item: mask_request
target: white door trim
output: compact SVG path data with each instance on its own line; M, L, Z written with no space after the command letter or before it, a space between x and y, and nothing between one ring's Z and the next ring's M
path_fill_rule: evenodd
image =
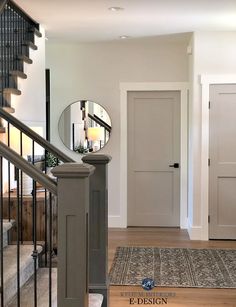
M187 216L187 201L188 163L188 94L189 84L186 82L160 82L156 83L120 83L120 98L121 102L120 107L120 152L121 159L120 164L120 221L120 227L127 227L127 93L130 91L180 91L181 95L181 132L180 136L181 142L180 146L181 150L180 157L180 166L181 164L180 173L180 227L185 229L188 227Z
M209 92L209 88L211 84L236 84L236 75L202 75L200 80L202 87L202 117L201 124L202 122L201 135L201 213L202 227L202 231L201 240L208 240L209 238L208 220L209 208L209 169L208 165L209 151L209 98L210 100Z

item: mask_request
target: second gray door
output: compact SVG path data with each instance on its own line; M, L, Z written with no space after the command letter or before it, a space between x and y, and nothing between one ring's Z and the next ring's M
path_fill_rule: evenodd
M150 92L129 92L128 95L128 226L179 226L180 222L180 172L177 164L174 163L180 163L180 92L176 91L154 91Z
M212 85L210 88L210 99L211 103L210 112L210 154L209 183L210 226L210 239L236 239L236 85L224 85Z

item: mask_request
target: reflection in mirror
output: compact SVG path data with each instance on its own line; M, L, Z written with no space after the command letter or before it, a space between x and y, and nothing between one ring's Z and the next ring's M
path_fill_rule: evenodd
M108 141L110 136L111 130L111 122L110 118L108 114L104 108L98 104L94 102L86 100L80 100L68 106L63 112L60 118L59 123L59 134L65 146L74 151L82 154L90 152L95 152L103 148Z

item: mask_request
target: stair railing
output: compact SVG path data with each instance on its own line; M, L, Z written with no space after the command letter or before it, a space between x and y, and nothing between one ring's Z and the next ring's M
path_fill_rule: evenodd
M0 10L0 82L0 106L11 109L10 96L11 92L19 96L20 92L17 88L17 79L16 75L23 72L25 61L29 63L33 62L29 58L29 47L36 49L38 48L34 44L34 35L39 29L39 24L36 22L12 1L8 0L1 3Z
M63 236L74 227L74 222L85 217L93 223L89 225L91 244L85 234L83 237L89 246L89 251L86 255L90 254L90 264L92 272L87 279L89 284L79 298L75 297L74 301L76 306L87 306L87 290L104 294L103 307L108 306L107 293L107 267L98 272L95 267L107 264L107 196L107 179L105 175L110 158L103 155L94 155L92 159L88 159L88 163L96 165L96 170L89 181L88 177L93 173L93 167L82 164L77 165L72 159L7 112L14 112L11 106L11 94L20 95L17 85L18 77L25 78L24 69L24 63L33 63L29 56L29 48L38 49L34 44L34 34L41 36L38 23L34 20L11 0L2 0L0 5L0 139L5 138L4 142L0 142L0 169L1 177L0 228L1 240L3 233L3 218L9 220L16 219L16 229L12 233L12 240L17 246L17 302L14 306L20 306L21 293L20 288L21 284L20 267L20 248L26 240L27 233L24 226L25 208L25 199L32 199L32 207L32 228L30 239L34 247L32 255L34 263L34 301L32 305L36 307L38 298L37 283L37 265L42 265L49 269L49 290L48 307L53 305L52 288L53 255L57 250L57 241L59 246L58 265L59 268L67 252L64 244L60 243L60 234L58 241L56 231L57 215L63 219L66 212L65 203L60 199L65 199L66 194L69 200L72 195L77 195L68 206L72 211L73 205L76 213L70 224L72 228L68 228L66 222L59 227L59 233ZM72 307L68 294L74 295L78 289L74 287L74 281L81 281L80 285L82 290L86 284L76 276L73 280L68 274L65 280L64 272L59 269L58 281L61 289L58 294L58 306ZM54 166L58 165L54 171L54 175L58 178L58 186L62 186L55 191L55 182L45 174L49 155L55 161ZM4 270L3 247L1 245L0 259L1 273L1 307L7 302L6 290L4 294ZM37 230L40 204L44 198L43 208L44 218L40 220L44 227L43 233L40 237ZM31 150L27 156L28 161L24 160L25 154L24 138L29 137ZM95 253L96 240L91 237L99 226L97 241L102 238L102 244L99 243L99 252ZM103 223L90 218L86 211L89 206L91 216L102 217ZM44 158L43 162L36 153L37 146L41 146ZM82 185L80 195L75 190L73 180ZM38 246L39 242L43 242L43 257L39 257ZM80 233L84 233L85 220L80 220L81 228L75 228ZM77 260L77 258L71 258L75 272L80 265ZM11 133L15 128L18 132L18 140L12 140ZM18 153L10 149L13 143L18 143ZM30 186L30 194L24 196L26 184ZM77 218L79 198L79 208L84 215ZM58 199L59 209L57 214L57 195L62 195ZM96 186L101 177L102 185ZM89 200L88 189L93 196ZM67 182L72 182L64 191ZM97 281L97 274L101 274L101 278ZM65 211L60 213L60 208L64 207ZM109 129L105 128L105 133L110 133ZM78 245L86 243L79 240ZM100 206L100 213L97 206L98 202ZM64 193L59 193L60 188ZM60 165L62 162L67 164ZM86 270L89 266L85 265Z
M48 251L49 255L48 260L48 276L49 285L48 292L48 306L55 306L57 300L58 307L84 306L88 306L88 241L89 243L88 232L89 184L88 177L93 173L95 168L90 165L75 163L67 163L56 167L53 172L58 178L58 184L42 172L38 170L36 166L30 164L14 151L0 141L0 171L1 175L0 198L0 209L1 249L0 253L1 259L1 306L6 306L9 302L10 298L4 281L4 266L5 262L3 244L3 221L4 209L3 184L3 157L11 162L16 168L17 193L16 210L16 238L15 243L17 247L17 252L16 263L17 261L16 280L17 294L16 301L13 306L20 307L21 297L21 266L20 261L22 243L21 232L22 231L21 216L22 212L20 188L21 183L20 178L20 172L24 172L34 180L43 185L49 192L49 201L47 212L49 211L49 244ZM32 240L33 248L32 252L34 271L34 290L33 297L28 299L32 306L38 306L39 297L37 283L37 270L39 265L43 264L43 251L39 249L41 243L37 237L37 200L33 191L33 198L34 198L32 210L33 222L33 236ZM60 226L58 229L58 255L57 259L58 265L58 288L59 290L57 298L53 297L52 288L52 271L53 267L52 258L53 248L52 244L53 234L53 207L55 205L52 194L58 198L58 213Z
M13 196L11 181L13 176L11 172L12 164L16 168L15 177L17 183L16 192L17 205L19 208L19 227L20 229L19 240L21 244L25 242L24 233L22 227L24 220L24 196L23 190L24 186L21 182L26 174L33 178L32 194L27 197L32 197L34 234L32 241L36 247L38 241L43 241L45 254L44 259L43 266L49 267L51 276L49 280L52 280L53 259L51 256L55 248L62 251L61 255L63 255L65 247L65 241L60 243L60 236L65 237L66 226L69 226L62 223L67 211L69 220L73 210L84 210L82 216L85 217L89 210L87 217L89 220L89 239L86 244L89 242L89 250L85 256L89 255L89 267L88 286L89 292L99 293L104 295L103 307L108 307L108 279L107 264L108 258L107 251L108 239L107 241L108 223L107 182L107 166L110 160L109 156L94 154L88 155L83 158L83 162L87 164L77 164L69 157L12 115L0 108L0 118L5 121L7 136L6 144L0 143L0 154L9 161L4 174L8 173L8 183L7 191L4 195L2 190L2 203L5 207L5 217L9 220L14 219L12 205L14 197ZM62 191L63 191L58 198L58 212L56 212L56 206L53 195L59 195L55 190L55 181L50 178L43 172L46 168L46 162L44 158L42 170L38 169L37 157L35 154L35 149L38 144L45 150L45 155L48 153L52 154L56 159L57 164L61 164L52 171L57 178ZM40 196L43 192L44 196L44 208L45 216L43 221L45 228L44 236L37 237L37 220L40 214L37 210ZM24 146L23 142L25 135L32 140L31 162L24 160ZM9 147L12 145L11 134L11 129L17 129L19 132L18 136L19 140L14 142L19 143L20 150L19 155ZM74 284L74 280L66 280L64 275L65 271L59 269L59 277L58 282L60 285L60 273L62 277L60 289L64 287L68 289ZM58 296L58 307L61 300L63 307L70 306L71 301L64 296L66 292L59 291ZM83 206L81 207L80 200L84 192L80 192L80 196L77 194L80 189L77 181L73 182L77 176L77 179L89 193L82 201ZM77 227L74 231L79 234L83 232L84 221L79 223L76 222ZM58 268L61 266L65 268L65 254L61 259L59 251L58 258ZM54 214L58 215L59 221L58 234L59 236L57 240L54 233L56 228L57 220ZM40 193L36 187L36 182L46 188ZM97 169L88 168L88 164L93 165ZM67 238L77 238L76 234ZM37 265L33 274L37 275ZM69 225L73 226L73 217ZM35 247L33 254L37 255ZM69 261L76 261L77 257ZM76 184L77 190L73 191ZM67 278L72 278L70 273ZM76 269L80 265L77 262ZM74 173L77 168L78 174ZM79 289L71 291L74 293ZM89 200L89 204L84 204ZM51 296L50 301L54 300ZM78 230L79 226L83 227ZM72 247L67 244L68 248ZM37 264L37 257L35 263ZM91 175L90 179L87 178Z
M47 151L54 155L59 161L66 162L75 162L72 158L65 154L60 150L41 136L31 129L26 125L15 117L7 112L2 108L0 108L0 118L4 119L7 123L7 127L9 124L16 128L41 146Z

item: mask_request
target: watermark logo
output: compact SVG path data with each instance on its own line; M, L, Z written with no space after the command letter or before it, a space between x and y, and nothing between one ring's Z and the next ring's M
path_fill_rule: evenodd
M121 296L129 299L129 304L132 305L167 305L168 303L169 298L174 297L176 293L168 292L160 292L156 290L150 291L150 290L154 289L155 285L155 281L150 278L146 278L142 280L141 284L142 288L146 291L125 292L121 292Z
M148 291L152 290L155 286L155 283L153 279L149 278L146 278L142 280L142 287L143 289Z

